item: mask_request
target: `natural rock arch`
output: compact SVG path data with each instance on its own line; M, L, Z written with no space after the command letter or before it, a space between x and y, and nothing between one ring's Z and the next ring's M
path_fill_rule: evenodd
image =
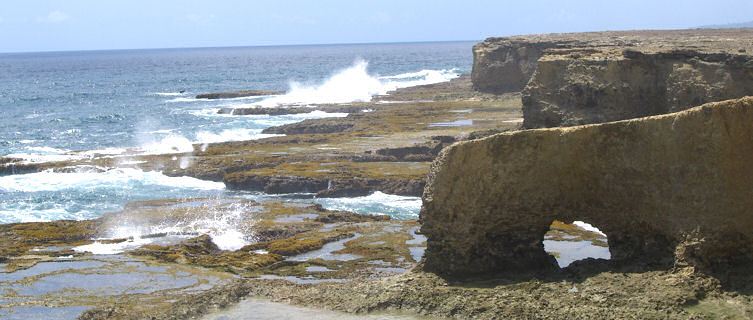
M422 231L428 238L424 264L426 270L453 276L465 276L475 274L514 275L531 272L546 272L558 269L554 258L544 252L542 239L554 219L566 222L584 220L594 223L608 236L612 260L637 262L667 267L674 265L698 267L702 270L721 270L753 261L753 98L747 98L714 103L672 114L586 126L518 131L455 144L442 152L433 165L424 194L421 215Z

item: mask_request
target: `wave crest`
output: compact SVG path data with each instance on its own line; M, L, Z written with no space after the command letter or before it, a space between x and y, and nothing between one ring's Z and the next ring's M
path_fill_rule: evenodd
M189 177L170 177L155 171L143 171L139 169L123 168L91 170L90 168L81 168L73 172L56 172L51 169L34 173L4 176L0 177L0 191L17 192L64 191L62 190L79 189L94 190L100 188L120 188L131 185L153 185L204 190L224 190L224 184L220 182L207 181Z
M263 107L273 107L283 105L305 105L335 103L368 102L374 95L383 95L390 91L406 87L430 84L448 81L459 76L455 69L446 70L423 70L416 72L381 77L370 75L368 71L368 62L357 59L353 65L336 73L319 85L309 86L296 82L290 82L288 94L271 97L249 105Z

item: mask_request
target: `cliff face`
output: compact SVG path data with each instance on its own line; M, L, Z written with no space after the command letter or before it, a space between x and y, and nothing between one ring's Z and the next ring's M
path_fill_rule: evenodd
M495 38L476 44L473 48L474 59L472 76L473 88L479 91L493 93L499 93L521 91L528 82L535 70L539 59L545 49L561 46L567 46L567 43L549 42L530 42L522 40L499 38Z
M524 127L529 128L564 126L620 120L679 111L708 102L740 97L753 94L753 56L725 54L705 54L693 51L645 52L631 49L603 51L553 51L539 60L538 68L523 92Z
M753 29L729 29L721 30L646 31L540 35L503 38L490 38L474 47L474 67L472 77L475 89L483 91L502 92L523 90L524 128L534 128L575 125L620 120L679 111L708 102L741 97L753 93Z
M433 165L424 194L421 215L422 231L428 238L425 262L426 270L452 275L487 274L518 276L522 273L557 269L555 259L544 251L542 241L553 220L569 222L580 220L592 223L607 235L612 259L620 262L654 266L692 266L702 270L721 270L753 262L753 213L753 167L748 164L753 155L753 98L747 98L708 104L678 113L602 124L572 127L518 131L460 143L444 149Z

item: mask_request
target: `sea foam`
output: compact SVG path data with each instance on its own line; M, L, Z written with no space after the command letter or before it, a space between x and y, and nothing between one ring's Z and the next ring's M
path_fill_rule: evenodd
M308 113L272 116L264 115L231 116L241 121L233 126L250 126L255 128L242 127L223 129L218 132L210 130L201 130L193 133L194 140L175 132L175 129L160 129L156 130L143 128L142 133L137 136L136 147L118 148L108 148L96 150L80 151L75 151L43 146L30 146L24 147L28 152L8 154L4 157L20 159L24 163L36 163L79 160L100 157L170 154L177 153L189 153L194 151L194 144L202 144L235 141L255 140L282 135L276 134L262 134L262 128L277 126L298 122L308 119L314 119L338 117L346 117L348 113L329 113L317 110ZM216 116L216 108L214 112L200 114L204 117ZM144 127L153 127L147 123L140 126Z
M77 155L69 154L54 154L32 153L11 153L13 154L8 154L3 157L19 159L24 163L39 163L48 162L67 161L81 159L82 157Z
M62 191L72 189L87 189L126 186L134 184L149 185L156 185L205 190L219 190L224 189L224 184L220 182L207 181L188 177L170 177L155 171L144 171L132 168L120 168L108 169L100 168L100 170L93 170L81 169L76 172L56 172L51 169L34 173L15 175L0 176L0 191L15 192Z
M419 197L402 196L387 194L377 191L367 196L348 198L318 198L313 200L327 209L336 210L352 211L364 214L380 214L389 215L394 218L401 219L416 219L421 208L422 203Z
M178 92L155 92L152 94L160 96L180 96L185 94L185 92L182 93Z
M116 243L112 243L97 241L87 245L83 245L74 247L73 250L79 252L89 252L96 255L109 255L121 253L126 250L135 249L141 246L152 243L151 239L137 237L133 237L125 241Z
M196 143L212 143L232 141L256 140L276 136L282 136L278 134L261 134L262 129L247 129L239 128L237 129L225 129L218 133L215 133L207 131L200 131L196 133Z
M147 171L131 168L119 168L111 169L91 167L82 167L73 172L56 172L49 170L34 173L0 176L0 194L5 194L0 200L0 223L46 221L65 219L83 220L98 217L104 212L118 210L127 201L153 199L157 196L187 197L192 196L210 196L220 194L226 189L222 182L207 181L188 177L169 177L159 172Z
M166 137L155 141L144 142L137 150L139 150L141 154L145 154L149 155L158 154L183 153L193 152L194 150L192 142L183 136L175 134L171 134Z
M111 228L105 232L106 237L97 240L128 239L128 241L113 243L98 241L88 245L74 247L74 251L84 251L96 254L115 254L147 244L166 241L166 237L173 241L178 241L201 234L207 234L219 249L233 251L256 241L253 228L255 221L251 213L258 211L259 207L241 202L226 204L222 201L214 200L203 201L209 203L217 201L223 204L205 208L193 207L188 206L188 212L184 215L189 218L174 220L166 220L149 225L129 223L127 217L120 225ZM168 236L155 237L156 234L164 234ZM205 210L192 214L192 210Z
M184 102L194 102L207 101L207 99L198 99L194 98L178 97L180 98L176 98L165 101L171 103Z

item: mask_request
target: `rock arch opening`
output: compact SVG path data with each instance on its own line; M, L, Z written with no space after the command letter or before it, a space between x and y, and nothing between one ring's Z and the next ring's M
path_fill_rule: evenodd
M543 240L544 250L549 254L555 257L560 268L564 268L577 261L589 258L600 259L609 259L611 258L607 236L597 228L587 222L579 221L575 221L571 224L555 220L551 225Z
M718 272L722 274L734 269L753 266L753 214L753 166L749 165L753 147L753 96L743 99L712 103L677 113L645 118L576 127L529 130L502 133L481 139L461 142L444 149L433 164L427 180L420 217L421 232L428 237L423 269L454 278L486 276L523 278L557 271L556 260L545 252L542 241L554 219L578 219L592 222L607 233L612 265L630 268L635 271L690 267L701 272Z

